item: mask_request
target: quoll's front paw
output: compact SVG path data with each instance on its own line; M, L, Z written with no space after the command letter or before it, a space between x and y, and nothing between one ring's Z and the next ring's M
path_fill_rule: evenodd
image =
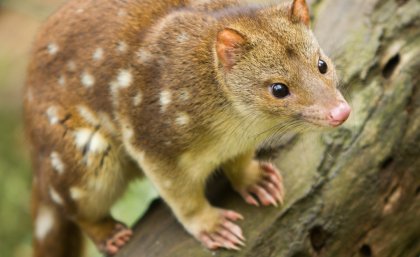
M126 227L125 225L121 224L117 224L114 230L112 235L106 240L98 245L99 250L105 254L110 256L114 255L129 241L132 236L132 230Z
M277 207L278 203L283 204L284 198L284 193L283 180L281 176L279 171L275 168L273 164L269 163L259 163L255 167L260 170L260 175L258 181L250 185L243 186L243 188L238 188L236 189L246 202L253 205L257 206L261 205L259 203L263 204L264 206L273 205Z
M202 217L201 221L197 221L192 232L196 239L200 241L203 245L209 249L213 250L223 248L234 250L239 250L240 246L244 246L245 239L242 232L241 228L233 222L243 219L242 215L233 211L227 210L217 209L215 208L205 214L206 217Z

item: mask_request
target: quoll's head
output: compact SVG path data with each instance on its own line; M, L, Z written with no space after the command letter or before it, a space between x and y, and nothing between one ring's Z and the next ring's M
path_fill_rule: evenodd
M308 8L304 0L294 0L292 4L278 6L268 9L258 9L237 15L233 18L227 19L217 35L215 50L219 75L223 83L224 87L239 110L248 114L252 113L261 117L261 121L266 120L277 122L286 121L296 121L320 127L335 127L341 125L349 116L351 109L337 88L338 81L333 63L323 52L310 29L310 20Z

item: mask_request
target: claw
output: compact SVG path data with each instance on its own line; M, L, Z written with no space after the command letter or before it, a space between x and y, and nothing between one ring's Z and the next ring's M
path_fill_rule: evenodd
M264 169L264 171L267 171L263 174L263 178L269 181L271 181L276 185L280 185L282 183L282 179L279 174L279 173L274 170L268 170Z
M272 182L264 180L264 181L260 183L262 187L266 188L267 189L269 194L274 197L275 201L281 203L283 199L282 198L281 194L281 190L276 187Z
M278 204L283 204L284 202L283 195L284 197L284 189L282 181L283 180L280 174L272 163L260 163L261 178L256 183L245 188L239 189L237 190L247 203L257 206L261 204L265 206L271 205L278 206Z
M238 247L234 244L230 242L226 242L225 247L228 249L239 251L241 249Z
M222 226L229 231L235 236L243 241L245 241L245 239L240 228L240 227L233 223L228 221L224 221L226 222L223 222Z
M240 227L233 222L244 218L242 215L236 212L227 210L221 210L218 222L216 227L210 232L205 231L201 232L197 238L201 241L203 245L209 249L214 250L220 248L224 248L234 250L239 250L241 246L245 245L244 241L245 239L243 235Z
M125 240L121 239L116 239L116 241L115 239L113 243L118 247L122 247L125 243Z
M266 189L260 186L252 186L250 189L251 192L258 196L259 200L266 206L272 204L276 206L277 204L273 197L266 191Z
M111 255L113 255L117 253L119 248L111 244L110 244L106 246L107 250L107 253Z
M119 224L115 226L114 234L113 234L109 239L98 245L99 249L106 254L111 255L115 255L130 239L132 235L132 231L124 226L124 225Z
M214 250L222 246L222 245L219 244L213 241L208 235L204 234L202 234L199 238L199 239L203 244L206 247L211 250Z
M242 215L236 212L228 210L224 210L222 214L223 216L229 220L235 221L239 220L243 220L244 219Z
M240 193L243 198L244 198L246 202L250 204L258 207L260 206L258 202L251 194L246 191L241 191Z
M230 234L228 231L222 231L224 230L220 231L209 234L209 236L213 242L220 245L224 247L224 248L231 249L239 250L239 249L236 245L241 243L239 239L231 235Z

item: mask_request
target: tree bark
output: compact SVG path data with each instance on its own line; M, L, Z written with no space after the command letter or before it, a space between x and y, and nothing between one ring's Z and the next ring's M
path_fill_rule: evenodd
M210 188L219 192L214 201L216 205L235 210L243 214L246 219L240 223L247 238L247 246L238 252L221 250L214 252L205 249L183 230L166 206L160 201L153 203L147 214L136 224L134 239L117 255L129 257L205 257L209 256L272 257L345 256L420 257L420 86L420 3L416 0L317 0L312 7L315 18L313 26L321 47L334 59L342 79L343 89L353 109L350 120L342 127L331 132L302 135L289 141L282 148L275 162L282 171L286 189L286 203L281 207L257 208L247 205L223 183Z

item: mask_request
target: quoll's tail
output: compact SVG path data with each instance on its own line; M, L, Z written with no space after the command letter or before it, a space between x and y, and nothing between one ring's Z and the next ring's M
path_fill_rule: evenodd
M67 218L57 206L51 203L49 199L43 199L42 195L39 190L35 182L32 191L32 208L33 230L33 257L78 257L82 256L83 250L83 236L81 231L78 226Z

